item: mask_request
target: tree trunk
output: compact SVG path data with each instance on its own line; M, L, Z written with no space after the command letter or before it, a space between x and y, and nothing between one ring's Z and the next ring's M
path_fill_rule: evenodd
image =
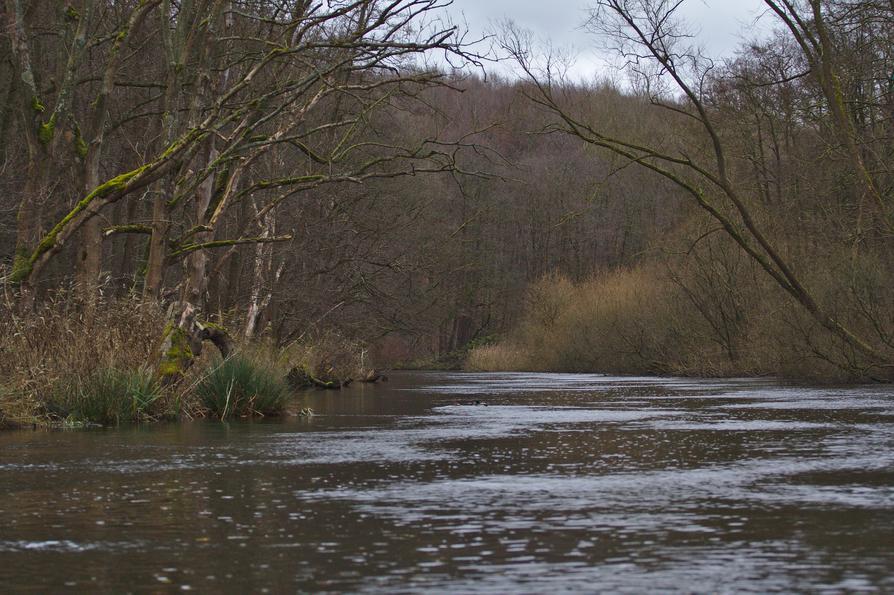
M78 249L76 265L77 281L84 296L93 296L100 278L103 260L102 261L103 244L101 222L99 216L94 216L84 223L82 230ZM100 165L100 138L95 146L90 146L85 166L85 196L101 184L99 169Z
M208 284L208 253L204 250L195 250L186 257L186 281L184 287L184 300L196 306L199 311L204 311L208 302L207 296ZM214 192L215 174L211 173L200 185L195 194L195 222L198 227L206 224L207 214ZM213 231L200 231L195 234L191 241L195 243L205 243L213 240ZM217 151L212 138L207 154L207 159L200 166L204 168L211 165L217 157Z
M85 194L86 196L101 184L100 171L105 130L108 119L108 105L115 88L115 78L122 60L122 51L129 38L160 0L152 2L143 0L130 14L127 22L114 38L106 62L99 92L93 104L94 111L89 126L86 141L88 146L84 170ZM92 295L102 271L103 257L103 240L101 222L97 214L86 220L82 228L80 244L77 261L77 277L79 285L86 295ZM82 25L89 19L81 18Z
M252 339L256 334L262 317L271 302L273 290L283 271L284 263L281 263L275 274L271 275L273 267L273 243L257 243L255 247L251 293L244 331L245 339ZM265 213L262 219L264 230L261 237L275 237L275 220L274 211L270 210ZM255 205L256 215L258 212L257 205Z

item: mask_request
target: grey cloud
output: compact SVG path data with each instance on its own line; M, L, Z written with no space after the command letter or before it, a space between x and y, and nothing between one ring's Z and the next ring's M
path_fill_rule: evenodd
M473 34L480 34L493 24L509 17L523 28L531 30L540 38L548 39L557 46L572 46L581 53L576 69L578 76L588 78L588 71L596 68L599 61L593 53L594 41L591 35L580 27L586 18L588 8L594 4L594 0L456 0L448 10L458 23L464 18ZM698 34L697 39L710 55L718 57L729 57L741 43L769 29L773 22L770 18L757 19L764 11L765 6L762 0L687 0L681 8L683 16Z

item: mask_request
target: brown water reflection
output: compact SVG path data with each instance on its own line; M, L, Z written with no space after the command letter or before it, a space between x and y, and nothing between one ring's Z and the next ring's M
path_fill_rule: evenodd
M5 591L270 591L451 591L455 592L646 591L894 590L894 397L888 388L798 389L751 381L704 381L523 374L397 374L389 384L300 397L322 415L311 419L237 424L200 423L106 431L0 434L0 583Z

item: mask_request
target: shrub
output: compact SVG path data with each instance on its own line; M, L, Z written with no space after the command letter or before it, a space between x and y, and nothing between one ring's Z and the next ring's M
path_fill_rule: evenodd
M466 361L466 367L475 370L515 370L618 373L665 373L720 374L725 355L709 336L711 332L697 310L689 306L679 287L658 267L642 266L632 269L621 269L600 274L584 282L574 283L561 276L549 275L534 283L528 292L524 312L518 325L501 344L472 349Z
M472 371L524 371L532 369L526 350L508 342L503 343L477 346L470 349L465 363L465 368Z
M318 333L310 333L291 343L281 352L277 360L288 364L289 369L298 369L324 382L334 382L340 384L348 379L362 378L374 366L366 355L367 350L364 344L358 341L349 339L334 331Z
M651 264L605 272L577 284L552 273L529 287L524 310L516 326L500 344L472 349L465 364L468 369L493 371L508 370L620 373L649 373L702 376L757 375L773 374L800 380L842 382L888 379L891 373L869 364L864 356L834 336L770 281L766 274L734 250L727 250L720 239L712 239L689 251L678 250L664 265ZM824 266L812 267L804 276L816 299L839 320L865 337L876 336L879 343L894 347L893 297L884 291L894 265L862 259L863 267L855 267L847 255L826 258Z
M259 357L252 357L242 354L237 354L222 361L217 361L197 384L195 391L206 408L214 415L223 420L233 416L242 417L253 415L277 415L283 411L290 396L290 391L287 383L278 366Z

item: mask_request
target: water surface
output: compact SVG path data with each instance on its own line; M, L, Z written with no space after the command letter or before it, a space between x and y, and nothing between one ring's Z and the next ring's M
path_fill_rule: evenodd
M201 422L146 428L68 432L21 432L0 434L0 583L5 591L403 592L686 591L894 591L894 391L888 387L794 389L760 381L621 378L592 375L423 373L395 375L388 384L300 395L300 399L319 413L315 418L228 424Z

